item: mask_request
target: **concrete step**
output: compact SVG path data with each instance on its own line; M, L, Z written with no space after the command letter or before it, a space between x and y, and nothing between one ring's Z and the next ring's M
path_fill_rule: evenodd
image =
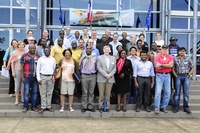
M120 118L118 117L125 118L200 118L200 111L192 111L191 115L181 111L180 111L176 113L172 113L170 110L168 113L164 113L160 112L159 114L155 114L153 111L148 113L145 111L136 112L132 110L127 110L127 112L119 111L121 112L116 112L115 110L111 110L109 113L107 112L100 113L99 111L93 112L85 111L87 112L83 113L79 110L75 110L74 112L70 112L66 110L62 113L61 113L57 110L53 111L55 112L51 112L45 111L44 113L40 113L29 110L25 113L22 113L22 110L0 110L0 116L5 117L56 117L70 117L79 118L83 117L104 118Z

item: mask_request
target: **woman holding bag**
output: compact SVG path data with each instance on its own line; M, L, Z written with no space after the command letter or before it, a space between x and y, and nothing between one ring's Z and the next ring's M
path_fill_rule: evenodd
M65 49L63 52L64 59L60 60L58 64L61 68L61 78L60 76L61 93L60 97L61 103L61 107L60 112L64 112L65 96L66 95L68 94L69 98L69 111L73 112L75 110L72 107L73 100L74 96L75 83L74 74L75 73L80 77L79 69L78 68L78 64L72 57L72 53L71 49L67 48L69 49Z

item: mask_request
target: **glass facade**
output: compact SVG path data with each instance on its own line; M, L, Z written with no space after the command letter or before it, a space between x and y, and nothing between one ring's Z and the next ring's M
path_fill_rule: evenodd
M146 35L146 41L150 44L155 38L155 33L160 32L164 33L163 38L168 45L169 41L166 36L167 36L167 31L170 30L170 36L174 36L179 39L177 43L181 46L188 48L192 48L193 16L185 16L185 14L190 14L193 10L193 6L194 0L171 0L171 27L167 29L167 4L168 0L122 0L122 10L134 9L134 15L129 17L134 17L134 21L133 26L124 28L123 27L118 29L116 27L92 27L92 29L96 29L100 31L98 36L100 37L103 32L106 28L109 28L114 31L120 32L127 31L129 35L133 33L137 33L144 32ZM14 38L19 40L23 40L26 36L26 9L25 11L26 4L26 0L0 0L0 10L1 14L0 25L0 40L5 40L0 42L0 48L5 50L8 46L10 41ZM59 8L59 0L30 0L30 29L34 31L34 37L38 40L41 36L41 30L40 30L42 26L50 31L50 36L55 40L58 36L58 31L62 29L63 25L60 25L59 17L60 13ZM88 4L88 0L61 0L62 10L65 17L66 22L64 27L69 26L69 12L70 8L84 9L87 10ZM118 0L93 0L93 10L107 10L118 11ZM150 30L145 29L146 25L146 18L148 9L151 2L153 3L152 19L151 23ZM72 26L73 31L79 30L82 35L82 28L86 26ZM43 22L41 18L45 13L46 17ZM161 11L163 11L162 7L165 7L166 14ZM200 28L200 20L198 20L198 28ZM198 34L197 42L200 41L200 37ZM200 4L198 4L198 11L200 11ZM41 7L43 1L45 6ZM141 21L137 24L138 19ZM161 15L165 15L164 17Z

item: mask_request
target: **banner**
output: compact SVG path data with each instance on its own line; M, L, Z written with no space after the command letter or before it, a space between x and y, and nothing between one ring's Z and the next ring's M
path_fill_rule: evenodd
M118 21L119 13L118 11L104 11L100 10L98 11L94 10L96 11L92 11L92 25L101 26L116 26L118 25ZM70 10L70 25L87 25L91 24L87 21L87 10L73 9L72 7ZM131 10L123 10L121 16L122 14L122 26L133 26L134 24L134 11L133 9Z

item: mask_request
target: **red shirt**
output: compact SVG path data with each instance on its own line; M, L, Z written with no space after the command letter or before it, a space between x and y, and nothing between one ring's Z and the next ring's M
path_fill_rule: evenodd
M169 62L173 62L173 57L171 55L167 54L166 57L162 56L162 54L157 54L155 60L155 65L156 63L165 64L169 64ZM158 72L166 73L171 72L172 68L167 68L163 67L165 68L159 69L157 67L155 71Z

